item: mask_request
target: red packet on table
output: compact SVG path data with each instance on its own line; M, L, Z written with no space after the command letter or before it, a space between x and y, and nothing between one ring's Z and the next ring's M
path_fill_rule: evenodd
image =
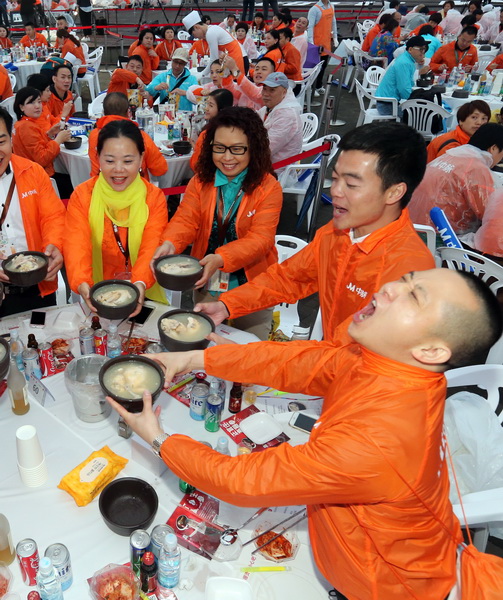
M220 422L220 428L237 444L241 443L251 449L251 452L256 452L279 445L284 442L288 441L290 438L284 433L279 434L278 436L269 441L262 444L256 444L246 437L239 425L243 420L252 415L260 412L256 406L250 404L250 406L236 414Z

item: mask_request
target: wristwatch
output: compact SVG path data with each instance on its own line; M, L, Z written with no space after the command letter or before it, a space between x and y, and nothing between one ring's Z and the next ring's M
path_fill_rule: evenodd
M236 79L239 76L240 72L240 71L241 70L237 69L232 72L232 74Z
M161 447L164 442L170 435L166 433L161 433L153 440L152 445L152 450L155 455L159 457L160 457L160 455Z

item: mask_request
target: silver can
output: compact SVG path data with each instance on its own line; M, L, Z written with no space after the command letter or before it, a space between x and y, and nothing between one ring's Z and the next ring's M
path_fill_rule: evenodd
M154 527L151 533L151 538L149 550L154 554L156 561L159 561L160 554L166 535L170 533L174 533L173 528L168 525L164 524L159 524Z
M190 417L195 420L202 421L204 420L206 411L206 402L209 395L209 386L205 383L198 382L192 386L190 393L190 404L189 411Z
M79 339L80 349L82 356L95 353L94 342L94 330L90 327L86 327L81 329L79 333Z
M22 356L23 362L25 369L25 374L26 380L30 380L30 375L33 374L38 379L42 379L42 374L40 366L39 353L33 348L28 348L23 351Z
M150 537L147 531L142 529L137 529L130 535L130 555L131 565L136 575L139 577L142 557L147 550L150 544Z
M62 587L62 591L66 590L73 584L73 575L69 551L66 546L61 543L56 543L49 546L45 551L44 556L50 558L54 567L56 568Z

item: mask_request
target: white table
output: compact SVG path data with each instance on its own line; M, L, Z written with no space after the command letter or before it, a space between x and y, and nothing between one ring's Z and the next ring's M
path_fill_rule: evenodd
M5 395L0 403L0 438L2 442L2 458L0 470L0 505L9 520L14 544L26 537L36 539L41 556L50 543L63 542L70 551L74 577L73 585L65 592L65 600L84 600L89 597L87 579L108 563L126 563L129 559L129 540L111 532L100 517L97 498L85 507L77 507L70 495L56 487L60 479L93 451L107 444L113 451L131 460L117 477L133 476L147 480L155 489L159 498L159 508L152 526L166 521L182 497L176 475L166 470L160 477L132 458L132 441L119 438L116 433L117 414L113 413L105 420L97 423L86 423L77 419L61 373L44 380L56 399L56 403L43 408L32 399L30 411L26 415L14 416ZM301 542L297 558L288 564L292 571L276 573L251 573L248 580L253 589L255 600L326 600L330 586L318 573L311 556L306 521L294 528ZM206 579L215 574L243 578L240 568L252 564L265 566L272 564L259 556L255 562L250 553L253 548L246 547L237 561L230 563L211 562L182 548L182 576L195 584L191 591L174 589L179 600L203 600ZM27 488L21 482L16 465L15 430L25 424L35 425L46 457L49 475L47 483L37 488ZM220 433L207 433L202 423L190 419L187 407L163 392L157 402L161 406L164 425L168 432L177 431L214 444ZM22 581L18 564L16 559L10 566L14 579L12 589L25 598L30 589ZM293 443L301 443L308 438L303 433L287 428ZM244 521L242 509L236 508L226 512L235 514L238 525ZM231 328L223 328L230 337L244 335ZM49 311L56 314L63 310L81 311L76 306ZM251 528L241 534L244 541L251 537ZM49 331L36 330L42 340ZM78 356L77 341L72 351ZM231 441L231 454L237 453ZM276 512L277 521L285 516ZM152 455L153 466L159 461ZM152 332L152 323L145 326ZM250 333L242 339L250 339Z
M36 60L30 60L28 61L23 61L14 63L18 70L14 72L17 82L17 90L18 90L27 85L27 80L29 76L36 73L40 73L41 69L45 62L39 62Z
M451 108L453 112L453 116L455 116L460 106L469 102L476 100L483 100L490 106L491 110L499 109L502 105L501 96L485 95L474 95L470 94L467 98L458 98L452 97L452 90L450 90L443 94L442 95L442 100Z

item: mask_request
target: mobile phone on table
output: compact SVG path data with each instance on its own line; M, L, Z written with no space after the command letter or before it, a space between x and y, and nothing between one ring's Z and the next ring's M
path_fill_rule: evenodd
M310 433L317 419L299 412L295 412L292 416L289 422L289 425L294 428L305 432Z
M144 325L147 320L151 314L154 310L154 308L146 306L143 306L140 312L134 319L136 325L140 326ZM133 319L128 319L128 322L131 323Z
M31 315L30 324L31 327L35 327L42 328L45 326L46 314L45 312L39 311L32 311Z

